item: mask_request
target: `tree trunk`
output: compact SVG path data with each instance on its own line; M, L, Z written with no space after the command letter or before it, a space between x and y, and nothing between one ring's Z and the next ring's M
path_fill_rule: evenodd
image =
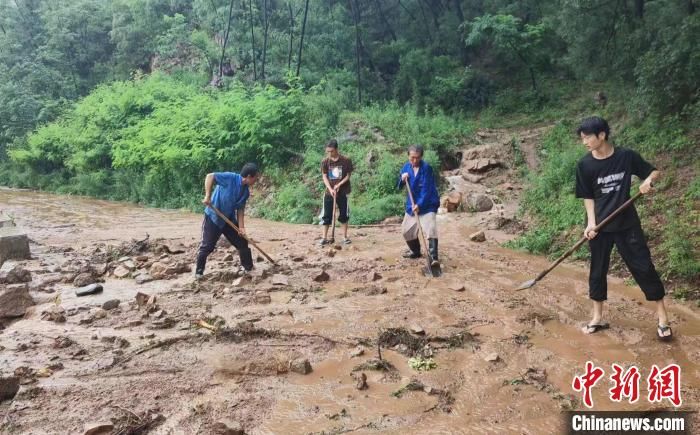
M468 54L466 45L464 41L464 36L462 32L458 30L457 35L458 38L457 43L459 48L460 56L463 65L468 65ZM461 5L461 0L453 0L453 3L455 10L460 26L465 22L465 17Z
M268 39L269 21L268 6L268 0L263 0L264 28L264 36L263 53L261 71L261 78L264 82L265 78L265 70L266 58Z
M424 10L423 5L421 0L418 0L418 3L423 20L426 31L427 34L430 42L432 43L433 41L432 35L430 31L430 27Z
M350 9L352 14L356 32L356 65L358 104L362 105L362 94L361 71L360 43L359 22L359 8L357 4L357 0L353 1L354 0L349 0L350 5Z
M634 1L635 7L635 17L640 19L644 17L645 1L643 0L636 0Z
M252 56L253 60L254 74L254 81L258 80L257 79L256 53L254 33L254 29L252 9L252 0L249 0L249 17L251 33Z
M233 0L230 0L229 11L227 25L225 32L224 39L222 46L222 50L219 63L219 68L218 77L220 80L223 76L223 64L225 56L225 53L230 32L232 17L233 4Z
M305 34L305 28L307 20L309 3L309 0L306 0L305 4L305 8L301 34L300 41L298 56L296 75L298 77L300 73L300 68L302 60L303 43Z
M381 18L386 28L390 34L393 40L394 41L398 40L397 39L396 35L393 29L387 19L379 0L375 0L375 4Z
M693 0L687 0L687 9L688 15L693 15L696 9Z
M291 70L291 63L293 47L293 42L294 20L294 16L291 4L288 1L287 5L288 5L290 21L289 34L289 39L288 62L288 70Z

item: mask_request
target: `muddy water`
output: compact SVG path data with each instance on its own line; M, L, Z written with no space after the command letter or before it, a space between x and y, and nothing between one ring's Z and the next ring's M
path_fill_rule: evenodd
M153 433L206 433L210 425L222 418L235 418L252 434L311 433L507 433L549 434L559 432L563 402L557 394L582 398L570 385L574 376L582 373L587 360L606 370L606 377L594 390L594 410L649 409L667 405L646 402L646 378L652 365L681 365L683 409L697 409L700 402L700 317L696 309L668 301L676 341L666 344L655 340L654 306L644 300L640 290L611 277L606 315L612 329L588 337L578 330L588 317L587 272L581 265L563 264L533 288L523 291L512 290L547 266L547 259L506 250L490 241L480 244L468 242L466 235L478 228L454 215L440 217L441 251L445 273L441 279L427 279L420 271L423 262L400 259L403 243L398 232L372 228L351 234L354 243L331 256L312 244L319 228L252 220L247 224L250 235L260 240L265 250L289 268L290 287L274 288L262 285L251 290L269 292L270 304L241 303L245 288L224 296L187 291L190 275L136 286L132 280L107 278L103 295L76 299L71 285L60 284L55 294L37 294L41 303L32 314L0 331L0 372L11 371L22 364L41 368L63 353L46 348L53 337L67 334L88 351L88 357L62 359L65 369L37 382L47 395L1 407L15 425L36 428L37 433L75 433L86 420L114 416L108 402L133 410L159 408L167 420ZM199 234L201 215L176 211L147 209L127 204L0 189L0 209L30 231L34 258L27 266L36 271L66 261L54 246L88 247L97 242L163 237L193 247ZM203 312L222 317L228 326L243 320L254 320L257 327L310 337L293 341L278 339L239 344L195 340L145 354L118 368L100 368L113 352L100 339L104 336L121 336L132 344L127 350L149 343L147 336L165 340L191 330L188 321ZM378 355L372 341L386 328L421 326L429 337L445 336L465 330L475 335L475 342L451 350L432 343L437 369L419 373L408 366L408 357L393 349L382 349L382 357L397 368L394 374L364 369L370 389L357 391L351 372L361 363ZM39 320L38 313L54 301L57 293L64 308L94 310L108 299L132 300L137 291L158 295L168 313L185 313L174 329L152 330L131 324L143 314L126 310L86 327L71 318L63 325ZM314 369L309 375L283 374L229 375L221 366L268 359L282 359L293 353L308 358ZM641 399L634 404L612 402L607 395L612 363L637 366L642 374ZM430 388L449 391L453 400L447 412L440 407L439 396L411 390L396 398L394 394L414 378ZM68 399L91 407L88 413L67 411L60 430L48 415L64 410ZM367 274L372 268L383 276L376 284L387 292L366 295ZM311 283L307 271L322 266L332 278L326 283ZM528 381L527 369L537 369L547 374L540 384ZM364 348L364 356L350 356L356 345ZM215 258L211 269L231 267ZM29 351L16 351L20 343L32 342ZM454 284L464 284L466 291L453 291ZM314 290L300 292L299 284ZM486 359L496 353L496 362Z

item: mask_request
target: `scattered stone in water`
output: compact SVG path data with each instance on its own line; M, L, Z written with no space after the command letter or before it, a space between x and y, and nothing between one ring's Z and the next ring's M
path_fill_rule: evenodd
M116 309L119 305L121 300L117 299L113 299L107 301L103 303L102 308L103 309L108 311L111 310Z
M308 359L300 358L289 362L289 370L296 373L305 375L312 372L312 367Z
M474 233L469 236L470 240L476 242L484 242L486 239L485 233L483 231L479 231Z
M103 286L98 283L94 283L76 290L75 294L80 297L81 296L89 295L93 294L100 293L103 291Z

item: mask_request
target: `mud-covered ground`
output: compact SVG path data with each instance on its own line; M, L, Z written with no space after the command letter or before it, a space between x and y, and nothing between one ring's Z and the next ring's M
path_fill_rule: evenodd
M503 249L497 243L509 237L508 213L519 189L494 184L483 192L502 198L492 212L442 214L438 216L443 277L434 280L421 273L424 260L402 259L403 243L398 225L351 229L352 244L326 248L316 246L320 227L247 220L248 233L276 260L275 266L259 257L252 275L239 280L237 252L222 242L210 258L205 280L194 282L192 268L200 231L201 215L86 199L0 189L0 204L31 237L32 260L7 262L2 270L18 265L31 272L30 292L37 303L20 319L5 322L0 334L0 377L18 376L21 386L14 398L0 402L0 433L81 434L101 423L114 434L141 433L166 434L225 433L271 434L412 433L486 433L547 434L560 432L563 410L584 409L571 383L590 359L607 372L593 391L594 410L644 410L673 408L668 401L652 404L646 400L646 378L652 366L681 365L682 409L698 410L700 399L700 318L696 310L668 300L675 340L667 344L656 340L654 308L638 289L611 277L606 317L612 328L587 336L579 330L588 318L587 271L582 265L563 264L530 290L512 290L547 266L548 260ZM641 400L634 404L612 402L608 396L612 363L639 367ZM76 297L77 284L101 282L105 290L98 294ZM469 241L469 234L485 229L486 242Z

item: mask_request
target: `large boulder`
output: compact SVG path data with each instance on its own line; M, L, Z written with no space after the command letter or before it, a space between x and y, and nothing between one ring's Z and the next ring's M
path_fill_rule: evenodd
M485 194L475 194L469 196L468 202L469 208L478 212L482 212L491 210L494 205L493 201Z
M11 318L24 316L26 309L36 304L30 295L26 284L15 284L11 285L0 286L0 318Z
M0 283L5 284L14 284L31 282L32 280L31 273L20 265L10 265L8 264L1 268L0 269Z

